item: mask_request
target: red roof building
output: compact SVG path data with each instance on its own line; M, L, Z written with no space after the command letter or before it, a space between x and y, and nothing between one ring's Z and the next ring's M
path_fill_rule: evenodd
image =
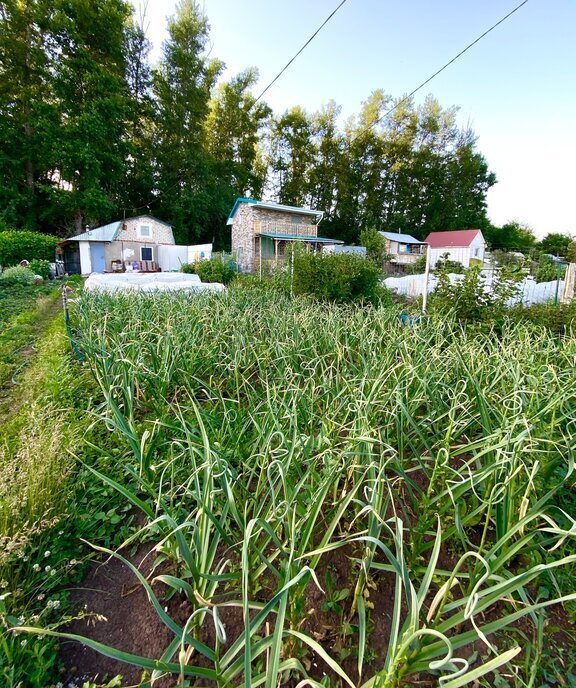
M425 240L425 242L434 248L455 247L469 247L471 244L481 231L477 229L468 229L464 230L447 231L435 232L431 232Z
M430 264L433 269L438 260L445 257L453 261L459 262L466 268L470 266L472 260L483 263L486 244L482 232L478 229L460 230L436 232L431 232L424 241L429 245L430 259Z

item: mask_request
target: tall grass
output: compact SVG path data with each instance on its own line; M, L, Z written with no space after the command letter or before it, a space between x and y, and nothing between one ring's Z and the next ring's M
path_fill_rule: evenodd
M513 626L525 615L536 621L551 604L576 599L575 593L560 589L551 599L537 599L535 582L574 565L574 522L555 502L561 486L573 479L576 341L516 323L486 331L466 331L450 320L431 320L410 329L402 325L392 309L319 305L306 300L235 290L217 297L89 295L78 306L82 346L106 399L102 420L125 441L130 484L120 485L106 475L99 476L145 514L144 532L157 538L157 550L172 562L172 571L158 578L187 597L193 612L183 628L168 617L147 580L134 570L174 640L157 660L133 657L84 639L98 650L150 670L156 678L164 672L209 679L214 685L333 685L394 686L426 672L452 688L477 680L517 657ZM347 568L338 620L320 613L317 602L332 593L323 586L335 556ZM245 630L235 638L226 634L227 613L241 608ZM385 629L375 615L382 606L390 613ZM216 641L208 646L206 624L214 624ZM385 651L376 652L378 634L387 636ZM475 665L468 657L479 646L481 659Z

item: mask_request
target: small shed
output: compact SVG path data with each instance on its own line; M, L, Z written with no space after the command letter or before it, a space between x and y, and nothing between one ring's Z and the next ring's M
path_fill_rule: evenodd
M409 264L413 263L426 252L426 246L424 242L418 240L412 236L407 234L384 231L378 232L383 236L386 242L386 253L391 256L391 261L400 264Z
M483 237L482 232L478 229L467 229L464 230L433 232L429 234L425 241L430 247L430 268L434 268L439 259L446 257L450 260L460 263L463 267L468 268L473 260L483 263L487 244Z
M139 216L118 220L102 226L87 230L83 233L61 241L59 245L62 250L65 271L71 274L89 274L93 272L120 272L127 268L142 271L152 272L163 269L162 262L162 247L174 246L175 242L172 228L169 224L149 215L139 215Z

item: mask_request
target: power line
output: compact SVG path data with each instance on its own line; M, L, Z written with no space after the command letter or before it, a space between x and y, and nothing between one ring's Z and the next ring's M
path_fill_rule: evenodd
M319 27L310 37L298 51L274 78L264 89L256 99L253 104L254 106L288 68L294 61L304 50L338 11L348 0L342 0L339 5L335 8Z
M485 31L450 60L440 68L392 107L376 119L372 126L381 122L399 107L446 69L486 36L516 12L523 6L527 4L528 0L524 0L497 22Z

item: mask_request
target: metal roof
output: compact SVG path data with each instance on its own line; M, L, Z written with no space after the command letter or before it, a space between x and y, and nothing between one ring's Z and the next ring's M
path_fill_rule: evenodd
M307 215L311 215L318 218L320 220L323 216L323 211L314 210L312 209L279 204L271 202L259 201L249 198L239 197L236 200L227 220L227 225L232 224L232 220L238 207L243 203L251 204L258 207L290 213Z
M87 231L81 234L66 239L63 241L81 241L108 242L116 239L118 231L123 223L131 220L135 220L141 218L147 218L156 222L164 225L172 229L171 225L148 214L142 214L113 222Z
M383 231L378 232L388 240L395 241L399 243L410 244L423 244L424 242L418 240L411 235L399 233Z
M466 230L444 231L430 233L426 239L425 242L429 244L431 248L460 247L469 247L480 231L479 229L468 229Z
M66 241L82 241L105 242L113 241L116 237L122 221L116 221L100 227L92 229L81 234L66 239Z
M277 233L257 232L256 235L274 239L293 241L301 241L321 243L344 244L344 241L322 237L312 236L307 236L289 235Z

